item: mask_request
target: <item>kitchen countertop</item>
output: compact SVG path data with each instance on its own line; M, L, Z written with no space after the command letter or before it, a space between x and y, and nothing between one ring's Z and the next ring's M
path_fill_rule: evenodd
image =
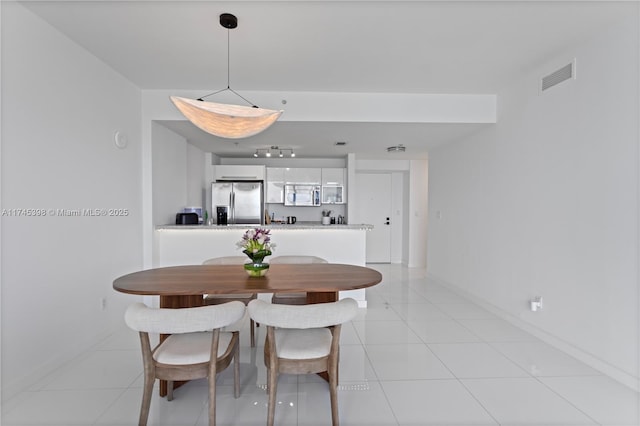
M257 227L268 229L275 229L320 230L371 230L374 225L366 224L343 224L323 225L319 222L298 222L295 224L284 224L274 223L266 225L246 225L228 225L224 226L212 225L164 225L156 226L156 230L207 230L218 231L232 229L247 229Z

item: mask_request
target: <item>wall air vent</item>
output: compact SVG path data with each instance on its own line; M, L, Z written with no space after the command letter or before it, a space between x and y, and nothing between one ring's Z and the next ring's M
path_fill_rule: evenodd
M541 79L541 91L543 92L554 86L555 86L567 80L575 79L575 60L570 63L566 65L546 76Z

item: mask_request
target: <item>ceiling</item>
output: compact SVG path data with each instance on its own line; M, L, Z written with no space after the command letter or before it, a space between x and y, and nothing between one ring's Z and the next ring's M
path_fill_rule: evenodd
M230 71L230 85L237 93L242 91L492 94L515 76L547 61L568 47L586 40L594 33L638 12L638 2L590 1L312 1L297 0L281 1L48 1L24 1L28 8L142 89L203 90L203 95L227 87L227 63ZM258 148L276 145L295 149L299 157L339 157L353 151L361 158L424 158L429 149L444 143L448 143L491 125L463 124L341 123L280 121L261 134L245 139L229 141L206 134L186 121L170 121L163 124L203 149L224 156L249 156ZM218 16L226 11L238 16L238 28L229 32L230 58L227 62L227 31L218 24ZM387 154L386 147L399 144L407 146L406 153ZM346 147L335 147L335 141L347 141Z

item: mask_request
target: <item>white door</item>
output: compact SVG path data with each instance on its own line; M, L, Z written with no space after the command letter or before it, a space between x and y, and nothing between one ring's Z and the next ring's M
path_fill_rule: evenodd
M373 229L367 233L366 242L366 263L390 263L391 257L391 228L390 224L391 212L391 173L356 173L356 210L360 222L373 225Z

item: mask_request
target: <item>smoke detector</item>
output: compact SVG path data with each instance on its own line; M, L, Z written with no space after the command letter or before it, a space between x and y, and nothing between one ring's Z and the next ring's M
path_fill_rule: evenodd
M399 145L387 147L387 152L405 152L406 148L404 145L400 144L397 144Z

